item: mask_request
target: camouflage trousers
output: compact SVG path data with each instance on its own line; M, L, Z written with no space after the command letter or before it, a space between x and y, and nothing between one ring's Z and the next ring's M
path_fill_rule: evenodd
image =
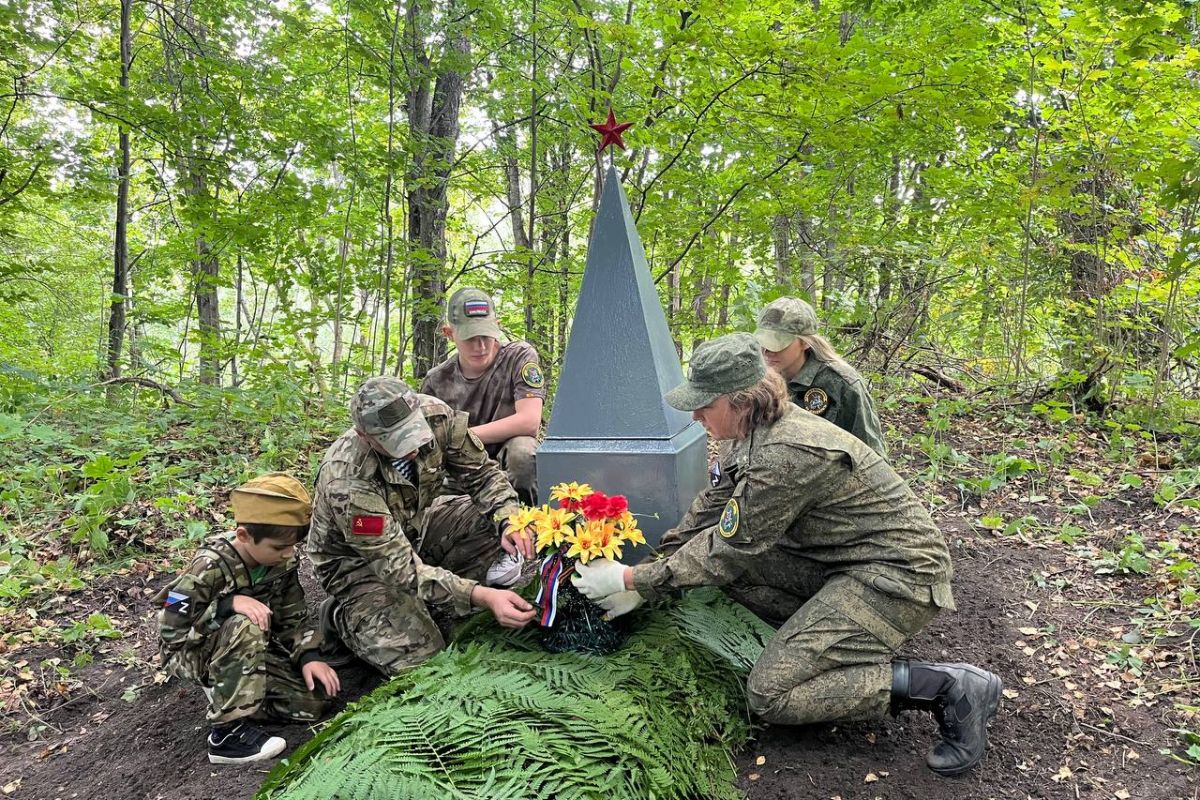
M538 490L536 478L535 456L539 443L536 438L527 436L517 436L506 441L500 448L495 457L499 466L506 474L510 483L517 492L523 505L537 505Z
M209 698L207 718L213 724L225 723L247 717L282 720L310 721L319 719L327 703L323 695L308 690L300 671L292 662L290 656L278 642L243 615L236 613L227 619L216 634L210 637L203 648L164 655L164 666L168 674L200 683Z
M820 565L800 559L778 559L763 567L764 575L750 575L726 589L728 594L768 621L787 617L753 667L747 685L751 709L764 720L779 724L804 724L827 721L859 721L883 717L889 710L892 681L892 661L898 648L922 629L940 610L929 587L915 587L881 576L858 578L843 574L826 578Z
M444 638L425 603L419 598L376 580L367 579L356 585L346 596L339 596L333 619L339 638L360 658L386 675L393 675L405 668L420 663L444 648ZM469 580L482 581L488 568L502 553L496 526L482 515L466 495L438 497L426 512L424 530L417 556L426 564L441 567Z

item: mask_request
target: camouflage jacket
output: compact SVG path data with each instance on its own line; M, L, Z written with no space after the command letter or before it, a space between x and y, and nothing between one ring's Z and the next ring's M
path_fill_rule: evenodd
M174 654L203 649L211 637L216 635L224 621L233 614L232 603L235 595L243 595L259 601L272 610L270 634L301 664L316 657L319 638L313 629L306 626L307 610L304 592L298 578L297 560L293 558L272 567L264 567L256 579L234 547L229 535L208 538L197 551L187 569L157 594L155 600L163 604L159 617L161 645L160 652L164 663Z
M777 422L755 429L749 437L722 448L722 475L717 485L703 490L676 527L663 535L661 548L669 557L634 567L635 588L646 597L671 589L705 585L725 585L741 577L757 560L789 555L820 563L828 575L847 573L867 579L882 575L907 585L933 588L932 597L940 607L954 608L949 586L953 571L944 538L912 491L881 457L855 437L791 404Z
M845 363L827 363L810 356L798 372L786 385L794 403L816 415L821 416L848 432L856 436L883 457L888 457L879 419L873 407L866 382L858 372Z
M472 426L484 424L513 415L518 400L529 398L546 398L545 379L540 369L536 348L524 341L513 341L502 345L492 365L485 374L470 380L462 374L457 355L453 355L428 373L422 383L421 392L439 398L456 410L467 413ZM503 443L487 445L488 454L494 457Z
M518 497L497 464L489 458L477 436L469 431L467 417L434 397L419 395L423 412L435 438L419 450L415 460L416 486L405 479L389 460L372 450L353 428L332 443L319 468L314 495L312 527L305 549L325 590L335 597L344 597L360 589L368 591L381 583L432 604L451 604L460 615L470 612L470 595L476 583L441 568L423 563L418 555L423 537L426 510L441 492L447 475L454 478L486 517L499 520L518 508Z

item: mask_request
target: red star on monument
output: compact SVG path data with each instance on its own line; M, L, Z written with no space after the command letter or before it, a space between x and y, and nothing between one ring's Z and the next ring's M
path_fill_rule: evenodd
M621 134L633 125L633 123L617 123L613 110L609 108L607 121L603 123L592 123L588 125L603 136L598 149L600 154L610 145L614 144L625 151L625 144Z

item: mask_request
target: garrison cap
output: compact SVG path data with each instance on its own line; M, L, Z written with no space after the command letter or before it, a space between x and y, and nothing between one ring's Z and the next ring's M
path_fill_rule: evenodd
M817 319L813 307L803 299L791 297L780 297L766 306L759 314L755 336L762 347L773 353L785 349L799 336L815 335L818 331Z
M466 339L478 336L486 336L497 339L501 339L501 332L496 319L494 304L490 296L481 289L470 287L465 287L452 294L447 306L447 322L454 330L457 338Z
M239 524L267 524L297 526L308 526L311 518L311 498L305 487L293 477L285 473L270 473L253 479L232 491L231 502L235 521Z
M356 393L351 402L351 414L355 427L360 431L372 437L394 458L401 458L433 440L432 431L419 407L419 396L399 378L381 376L368 379Z
M750 387L766 376L766 367L755 337L747 333L732 333L701 344L695 348L690 362L686 382L666 393L665 399L672 407L684 411L692 411L710 404L719 396Z

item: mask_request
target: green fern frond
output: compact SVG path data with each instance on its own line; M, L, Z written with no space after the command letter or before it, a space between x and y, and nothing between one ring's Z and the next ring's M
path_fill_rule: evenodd
M769 628L718 592L700 590L664 607L639 614L624 648L607 657L541 652L533 635L475 624L472 641L457 640L448 650L387 683L346 710L271 772L257 796L264 800L446 797L465 800L623 798L739 798L730 751L744 743L749 731L744 686L746 675L771 634Z

